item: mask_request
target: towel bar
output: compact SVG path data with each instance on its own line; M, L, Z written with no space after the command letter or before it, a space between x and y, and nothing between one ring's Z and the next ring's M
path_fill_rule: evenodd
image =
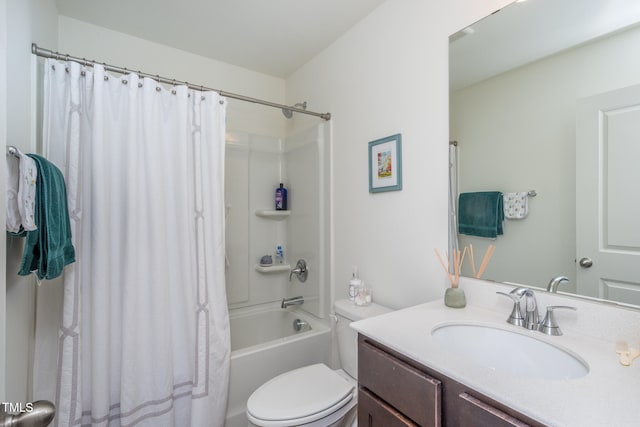
M19 157L18 151L16 147L12 145L8 145L10 146L7 146L7 153L12 156L17 157Z

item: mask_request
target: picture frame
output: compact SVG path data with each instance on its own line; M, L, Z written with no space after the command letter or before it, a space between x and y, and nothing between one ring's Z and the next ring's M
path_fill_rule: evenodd
M372 141L368 143L369 179L369 192L373 193L402 190L402 152L401 147L402 139L401 134L397 134Z

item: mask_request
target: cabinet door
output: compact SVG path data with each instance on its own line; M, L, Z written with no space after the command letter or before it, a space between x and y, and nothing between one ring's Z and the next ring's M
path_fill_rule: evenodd
M495 407L484 402L466 393L461 393L458 400L459 406L459 413L460 427L529 427L529 424L521 421Z
M440 381L413 367L372 345L364 339L359 342L358 365L358 375L359 383L410 419L424 427L441 427L441 385Z
M358 396L358 427L417 427L419 426L406 418L399 412L393 408L369 393L366 389L360 388Z

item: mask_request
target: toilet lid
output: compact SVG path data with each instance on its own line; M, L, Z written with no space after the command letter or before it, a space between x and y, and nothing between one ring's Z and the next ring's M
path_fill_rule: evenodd
M259 387L250 397L247 402L247 413L252 422L260 421L264 425L268 425L272 422L278 422L282 425L297 425L296 423L290 424L286 421L311 422L321 418L335 411L350 401L354 387L350 382L323 364L317 364L287 372L276 377Z

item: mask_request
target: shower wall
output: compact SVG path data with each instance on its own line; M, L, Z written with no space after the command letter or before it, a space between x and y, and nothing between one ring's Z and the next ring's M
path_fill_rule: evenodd
M226 238L227 263L226 272L227 297L230 309L277 301L283 298L301 295L305 297L304 309L322 318L325 307L320 296L325 287L325 252L326 220L323 211L324 187L323 160L325 125L321 124L285 138L278 138L238 131L227 131L225 178ZM289 269L279 270L263 270L256 268L262 255L271 255L275 262L275 251L278 244L284 247L285 263L293 268L298 259L303 258L308 262L310 272L306 282L300 283L295 276L289 282ZM284 217L262 216L256 212L274 209L274 191L282 181L288 189L289 203L289 215Z

